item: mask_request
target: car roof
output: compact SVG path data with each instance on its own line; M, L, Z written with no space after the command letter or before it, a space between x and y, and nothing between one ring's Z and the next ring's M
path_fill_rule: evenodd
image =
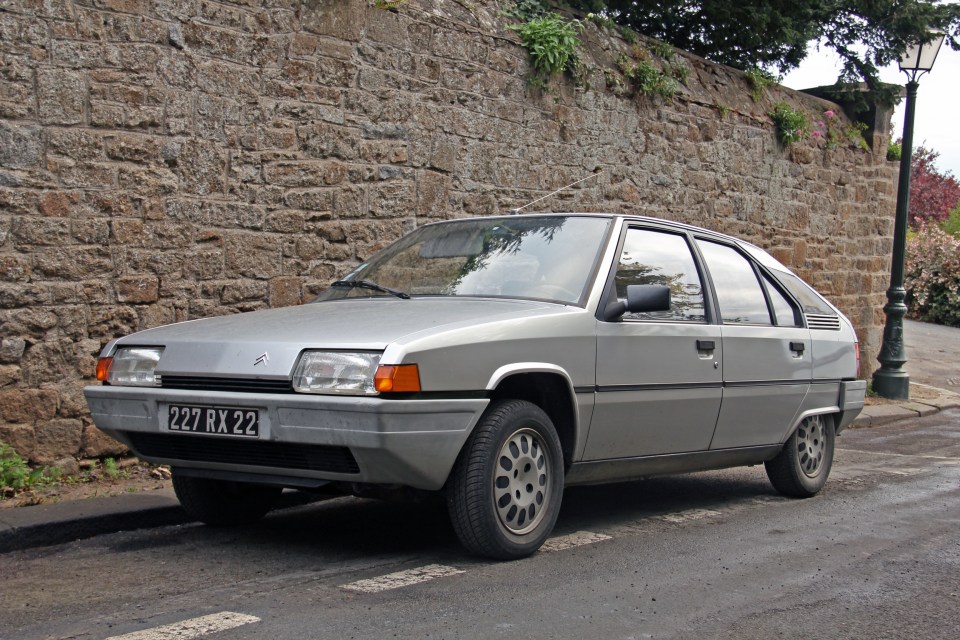
M639 215L604 212L533 212L529 213L508 213L486 216L473 216L429 223L422 226L431 226L437 224L447 224L471 220L487 220L517 218L550 217L592 217L614 219L621 219L652 224L659 226L672 228L676 230L689 231L744 245L755 246L738 238L697 226L671 220Z

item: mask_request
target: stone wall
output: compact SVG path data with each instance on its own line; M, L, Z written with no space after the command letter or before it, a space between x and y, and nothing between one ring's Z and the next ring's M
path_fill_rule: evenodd
M832 105L776 86L754 103L742 73L688 56L679 57L692 72L676 98L654 100L624 92L616 61L620 55L644 55L619 37L587 23L581 80L555 79L544 90L530 87L528 55L493 3L411 0L388 12L357 0L9 0L0 7L0 438L37 462L114 453L115 445L91 427L81 389L91 381L97 354L109 338L151 326L205 316L300 303L339 274L418 224L448 217L502 212L601 169L596 177L530 209L623 211L672 218L743 236L767 248L837 302L859 327L867 367L874 366L891 242L896 167L886 162L879 135L874 153L809 141L784 150L777 142L767 110L780 99L817 115Z

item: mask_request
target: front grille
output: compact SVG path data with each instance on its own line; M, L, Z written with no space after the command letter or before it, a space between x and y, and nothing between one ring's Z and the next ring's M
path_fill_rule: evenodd
M208 462L351 474L359 473L359 468L350 448L334 446L284 443L266 441L147 433L127 432L128 436L135 452L145 457L150 457L197 462Z
M161 377L161 387L167 389L238 392L245 393L293 393L291 382L285 379L280 380L204 377L198 376L174 376L166 375Z
M810 329L825 330L840 330L840 320L838 316L823 314L808 314L806 316L807 322Z

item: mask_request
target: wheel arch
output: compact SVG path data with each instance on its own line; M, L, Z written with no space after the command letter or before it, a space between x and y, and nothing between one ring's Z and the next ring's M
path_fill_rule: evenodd
M780 444L785 444L786 442L801 425L805 419L815 416L820 415L831 418L835 428L839 423L839 416L842 410L837 406L830 406L828 407L820 407L799 413L794 419L790 427L781 439Z
M514 399L525 400L536 405L546 413L553 423L561 444L565 465L568 469L574 456L579 436L580 425L577 403L573 385L569 375L560 367L547 363L524 363L501 367L491 377L487 387L491 399Z

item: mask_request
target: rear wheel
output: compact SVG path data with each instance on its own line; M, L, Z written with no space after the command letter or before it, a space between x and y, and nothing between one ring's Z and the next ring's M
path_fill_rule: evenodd
M492 402L462 451L453 469L447 495L448 508L453 526L462 544L473 553L494 559L515 559L530 555L540 547L552 531L559 511L563 489L563 458L558 436L549 417L536 405L519 399Z
M282 490L278 487L187 476L180 474L174 468L172 479L174 490L182 506L191 517L212 526L232 526L252 523L257 521L273 508Z
M819 492L825 484L832 466L835 436L833 420L831 416L818 415L806 418L788 440L779 454L773 459L764 464L769 479L776 490L787 496L804 498L812 496Z

